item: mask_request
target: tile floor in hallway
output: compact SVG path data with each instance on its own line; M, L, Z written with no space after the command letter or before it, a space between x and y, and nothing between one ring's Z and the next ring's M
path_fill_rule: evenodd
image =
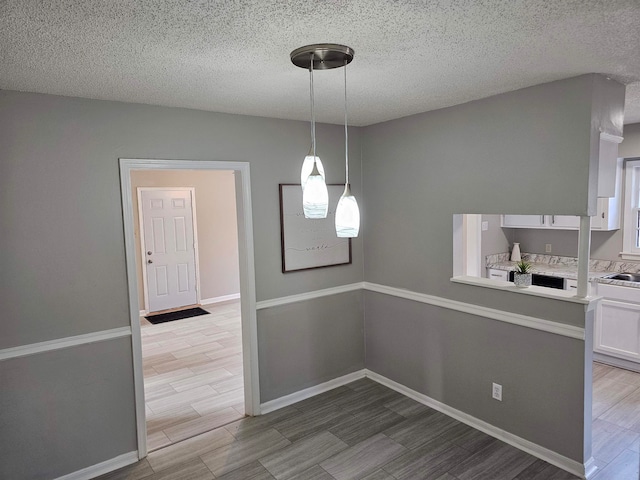
M225 426L150 453L146 459L100 479L195 480L221 479L230 480L340 480L355 479L378 480L430 479L437 480L534 480L561 480L578 478L549 464L368 379L363 379L259 417L246 417Z
M640 374L598 363L594 363L593 374L594 383L593 388L593 455L599 468L592 480L625 480L629 479L638 480L640 475Z
M154 325L141 317L142 348L143 354L148 443L149 451L186 439L221 426L243 417L244 413L240 304L238 300L202 307L211 314Z

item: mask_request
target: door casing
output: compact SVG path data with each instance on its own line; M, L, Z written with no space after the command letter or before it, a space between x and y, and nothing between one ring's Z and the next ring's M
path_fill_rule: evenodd
M143 459L147 454L146 417L145 408L141 334L139 318L140 307L138 303L138 284L136 270L136 252L137 244L135 240L131 176L133 170L233 170L236 182L236 205L238 224L238 240L241 304L245 413L252 416L260 414L259 374L258 359L255 277L250 174L250 162L235 162L187 160L133 159L119 158L125 242L126 266L129 297L129 308L133 357L133 368L138 454L138 458Z

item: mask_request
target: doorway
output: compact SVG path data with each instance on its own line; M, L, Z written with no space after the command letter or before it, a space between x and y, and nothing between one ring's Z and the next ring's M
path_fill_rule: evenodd
M215 308L205 305L211 311L201 319L210 316L218 322L217 329L227 326L241 334L241 346L236 354L242 360L241 365L229 365L230 369L241 369L245 400L232 406L248 415L259 414L259 399L257 353L257 332L255 302L255 278L253 262L253 244L250 187L249 166L248 162L225 162L205 161L120 159L120 165L128 280L130 304L138 441L138 454L141 459L148 453L147 441L142 343L142 329L140 315L146 304L140 299L142 291L136 264L136 249L140 247L136 237L134 215L134 197L131 186L132 175L136 171L160 170L179 171L193 170L200 171L228 171L233 174L235 187L240 300L232 300L225 305L222 301L216 303ZM230 345L229 332L211 331L222 350L237 348ZM233 326L235 312L241 313ZM234 381L230 381L224 388L230 388ZM205 394L205 389L201 389L200 394ZM159 410L166 410L166 405Z

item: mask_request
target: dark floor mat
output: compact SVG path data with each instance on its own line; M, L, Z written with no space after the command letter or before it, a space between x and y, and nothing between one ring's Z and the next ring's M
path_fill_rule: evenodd
M177 320L198 316L204 315L208 315L210 313L201 308L197 307L183 310L165 313L146 316L145 317L150 323L155 324L164 323Z

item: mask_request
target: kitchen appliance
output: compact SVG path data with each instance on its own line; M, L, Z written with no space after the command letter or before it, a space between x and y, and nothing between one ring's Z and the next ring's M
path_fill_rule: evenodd
M564 278L538 274L533 273L532 278L532 285L540 286L550 288L560 289L564 289ZM510 282L514 282L514 271L510 271L508 277Z

